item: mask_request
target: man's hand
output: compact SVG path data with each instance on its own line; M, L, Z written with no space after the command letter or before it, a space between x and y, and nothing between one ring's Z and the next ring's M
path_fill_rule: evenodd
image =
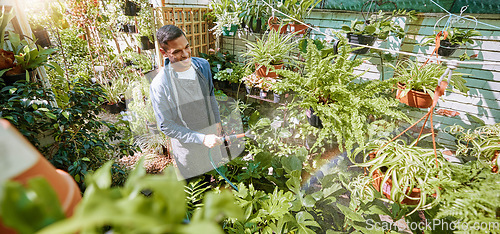
M222 140L217 136L213 134L208 134L210 135L205 135L203 142L203 144L209 148L213 148L213 147L222 143Z

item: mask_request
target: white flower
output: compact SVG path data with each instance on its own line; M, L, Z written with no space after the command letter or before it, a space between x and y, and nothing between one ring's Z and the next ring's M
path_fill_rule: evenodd
M229 74L231 74L233 71L233 69L229 68L227 70L226 68L226 72Z

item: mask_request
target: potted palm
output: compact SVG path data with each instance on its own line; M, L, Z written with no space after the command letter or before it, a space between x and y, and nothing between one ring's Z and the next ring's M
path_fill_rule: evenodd
M474 40L470 37L478 36L482 36L480 32L476 30L470 29L467 30L454 27L443 31L436 30L436 34L425 37L429 39L421 44L423 45L427 45L431 43L436 41L437 37L440 44L437 53L442 56L451 56L459 47L468 44L466 43L474 44Z
M243 56L250 57L249 66L255 66L256 70L256 75L262 77L271 77L275 78L279 75L272 71L283 68L284 64L291 64L293 57L288 54L293 49L297 42L293 37L296 33L290 34L281 34L274 30L270 30L268 35L263 35L261 39L257 39L255 43L245 39L246 43L247 51Z
M368 152L364 158L364 162L355 165L362 168L368 173L354 181L357 186L350 186L354 194L363 194L370 193L372 187L384 197L393 202L407 205L414 206L413 210L408 215L418 210L429 209L440 203L440 185L446 182L450 182L452 172L449 164L438 150L436 156L433 149L429 149L418 147L416 145L417 140L409 144L399 138L393 141L381 140L373 140L364 147L356 149L354 155L356 155L362 151ZM350 158L353 162L355 158Z
M406 10L394 10L391 15L387 15L381 11L378 12L378 14L373 14L368 20L364 21L355 20L351 21L351 25L343 25L342 28L343 32L345 32L349 41L357 44L366 45L372 46L377 38L382 40L386 40L388 36L392 33L397 37L401 39L404 37L405 33L403 29L392 20L396 17L407 16L411 20L416 19L415 15L415 11L406 12ZM353 51L353 53L358 54L366 54L370 48L364 47ZM352 47L357 48L356 45Z
M298 22L295 21L289 24L291 32L297 32L297 34L305 34L306 32L307 26L300 23L305 21L303 20L308 16L309 16L314 7L322 1L320 0L285 0L281 6L281 10L298 21Z
M398 85L397 98L401 102L413 107L422 108L427 108L431 106L433 102L434 92L438 84L439 79L444 73L446 69L443 65L435 64L428 64L424 66L419 65L418 63L411 60L402 60L395 66L391 64L387 64L395 70L394 78L391 79ZM463 73L453 72L450 84L453 88L448 88L449 91L460 93L465 95L469 90L465 85L466 81L462 77Z

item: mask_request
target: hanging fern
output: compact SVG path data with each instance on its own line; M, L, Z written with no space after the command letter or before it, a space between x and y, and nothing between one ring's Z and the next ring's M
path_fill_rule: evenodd
M450 217L461 222L461 224L456 226L457 230L471 231L475 223L482 223L500 225L500 174L494 174L485 166L477 161L471 161L464 165L455 165L453 169L453 179L457 184L444 187L445 191L442 196L443 198L440 209L435 218L443 218ZM478 232L491 231L495 233L500 233L499 226L490 226L490 230L475 230Z
M334 134L341 150L345 149L349 152L356 144L363 145L367 136L370 123L369 119L378 119L385 118L410 121L397 107L398 101L385 95L392 86L391 81L365 80L359 78L365 73L355 74L354 69L362 64L362 59L349 59L351 49L344 37L339 34L338 36L341 45L337 54L328 53L331 49L318 50L312 41L308 42L305 58L305 75L293 71L283 70L277 72L285 78L272 87L279 92L285 92L292 90L303 100L299 103L292 103L290 107L300 107L306 109L312 108L322 121L323 126L314 147L320 144L325 139Z

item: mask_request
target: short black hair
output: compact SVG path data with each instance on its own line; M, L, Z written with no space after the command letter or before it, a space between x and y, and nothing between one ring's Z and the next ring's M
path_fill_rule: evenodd
M159 29L158 30L156 34L157 34L157 40L159 44L162 48L167 45L168 42L176 39L182 36L185 36L185 33L178 27L174 25L165 25Z

